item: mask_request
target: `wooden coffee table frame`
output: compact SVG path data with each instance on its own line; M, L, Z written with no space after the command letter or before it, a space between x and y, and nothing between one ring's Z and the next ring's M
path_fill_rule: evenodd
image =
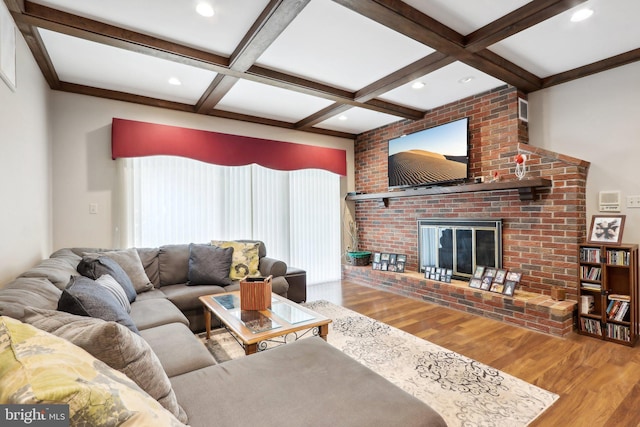
M269 310L259 311L266 317L280 324L279 328L256 333L247 328L241 320L216 301L214 297L229 295L234 295L240 298L239 291L209 295L198 297L203 305L206 334L206 338L210 340L212 313L219 319L221 323L245 349L245 354L250 355L267 348L262 344L280 337L284 339L280 343L287 343L287 336L293 334L296 340L311 331L314 335L318 335L326 341L329 328L330 319L276 294L272 294L272 298L279 302L292 306L315 317L307 321L291 324L281 317ZM301 336L297 333L301 331L305 331Z

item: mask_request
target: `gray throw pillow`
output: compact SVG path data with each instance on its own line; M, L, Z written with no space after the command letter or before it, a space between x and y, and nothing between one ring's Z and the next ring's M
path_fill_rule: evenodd
M189 271L189 285L212 285L227 286L234 283L229 277L234 248L221 248L216 246L205 244L190 244Z
M120 285L114 278L107 274L105 274L94 281L97 285L101 286L107 290L112 294L125 310L129 314L131 310L131 306L123 289Z
M145 270L139 255L135 248L132 248L124 250L117 250L101 252L97 254L87 253L82 255L95 256L99 256L101 255L109 257L119 264L129 277L135 289L138 294L150 290L154 287L146 274Z
M129 315L112 294L106 289L98 285L92 280L83 276L74 276L63 291L58 303L58 310L82 316L86 316L98 318L109 321L115 321L127 327L135 333L140 333Z
M118 323L64 313L59 311L39 309L28 307L25 311L24 322L57 336L63 338L80 347L112 368L125 374L140 387L167 409L183 423L188 421L185 413L178 403L170 382L157 356L145 340Z
M109 275L117 281L123 289L127 297L129 302L134 302L137 295L136 291L128 275L118 263L112 259L106 256L84 256L78 265L77 270L81 275L95 280L104 275Z

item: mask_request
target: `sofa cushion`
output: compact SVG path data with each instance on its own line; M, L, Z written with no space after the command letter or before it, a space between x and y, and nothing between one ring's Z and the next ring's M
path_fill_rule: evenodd
M155 287L159 286L158 256L159 251L158 248L136 248L146 274L149 279L154 286Z
M44 310L27 308L24 322L32 325L44 331L65 339L83 349L93 356L115 369L125 374L141 388L160 403L182 422L187 422L186 415L179 405L167 376L160 361L147 342L141 337L118 323L80 316L53 310ZM169 336L173 339L172 335L165 335L164 340Z
M31 404L43 402L69 405L70 421L72 425L120 425L126 421L128 425L157 425L178 426L183 425L168 411L131 381L128 377L104 364L80 348L63 339L11 318L1 316L0 322L0 401L4 404Z
M214 285L227 286L232 284L232 280L229 277L234 248L221 248L216 246L203 244L189 244L190 251L188 285Z
M202 304L199 302L198 297L218 293L226 292L229 287L224 287L208 285L198 285L188 286L183 284L181 285L172 285L163 287L162 290L172 303L176 305L183 312L196 309L202 310Z
M135 247L123 250L106 251L98 254L92 253L83 254L93 256L102 255L107 256L117 262L128 275L137 293L141 293L149 290L153 288L153 285L146 274L139 255Z
M164 245L159 248L158 259L159 278L160 286L179 284L183 284L188 282L189 259L189 245L185 244L178 244L174 245Z
M169 299L154 298L137 301L131 305L131 318L139 330L147 329L153 327L175 322L182 323L188 326L189 322L185 316Z
M215 364L215 360L207 349L193 333L188 327L181 323L172 323L142 330L141 335L157 356L168 378ZM166 337L170 337L169 341Z
M96 256L87 255L82 258L77 267L77 271L84 276L95 280L103 275L107 274L114 278L120 285L123 289L130 303L136 300L137 293L128 275L120 265L116 261L109 257L100 255Z
M98 285L91 279L81 276L77 276L72 278L69 284L62 293L58 305L58 310L64 311L73 314L84 316L94 317L110 321L115 321L124 325L134 332L138 333L138 329L131 318L109 291Z
M19 275L19 277L45 277L61 290L65 287L69 280L70 276L75 275L79 275L75 268L71 267L67 261L63 259L53 259L49 258L43 260L34 267Z
M30 306L55 310L62 291L52 284L48 279L40 277L36 278L27 278L21 277L9 283L2 289L0 289L0 315L8 316L19 320L23 318L25 306Z
M97 285L101 286L111 293L114 297L119 302L128 314L131 310L130 303L122 287L111 275L105 274L96 279L95 282Z
M258 267L259 265L259 242L249 243L234 241L226 241L212 240L210 244L223 248L233 248L233 256L231 268L229 276L232 280L240 280L248 276L254 277L259 275Z
M202 427L211 425L211 420L215 420L215 426L246 426L257 425L269 427L306 426L401 426L406 427L429 426L447 426L442 417L424 403L317 337L303 339L250 356L236 359L171 378L176 395L187 413L191 427ZM210 390L224 390L225 405L211 405Z

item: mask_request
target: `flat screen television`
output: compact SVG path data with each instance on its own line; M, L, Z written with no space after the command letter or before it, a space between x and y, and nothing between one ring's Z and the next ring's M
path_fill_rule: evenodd
M388 179L390 188L428 186L442 184L448 184L463 181L468 178L469 164L469 144L468 117L389 140L388 145Z

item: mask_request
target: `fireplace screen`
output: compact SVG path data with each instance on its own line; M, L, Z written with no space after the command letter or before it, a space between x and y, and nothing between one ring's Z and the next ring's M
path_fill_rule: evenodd
M502 268L502 249L501 240L502 220L425 219L419 219L418 224L418 244L421 273L426 266L434 266L453 270L453 276L459 279L467 279L471 277L477 265L488 266Z

